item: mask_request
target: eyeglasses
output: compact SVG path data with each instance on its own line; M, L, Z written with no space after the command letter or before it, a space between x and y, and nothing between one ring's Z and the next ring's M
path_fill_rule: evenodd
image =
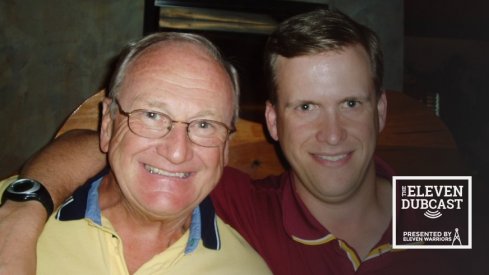
M118 100L113 100L117 105L119 113L127 117L129 129L135 134L139 136L152 139L156 139L164 137L171 131L174 123L181 123L187 125L187 136L194 144L205 147L216 147L224 144L231 133L235 132L235 128L230 128L223 123L217 121L204 119L199 119L188 122L176 121L172 119L166 114L159 112L143 109L139 109L129 112L123 110Z

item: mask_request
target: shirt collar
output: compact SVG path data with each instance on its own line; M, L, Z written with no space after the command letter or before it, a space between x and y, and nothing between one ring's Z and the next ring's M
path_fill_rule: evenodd
M66 200L56 213L56 219L63 221L69 221L82 219L86 218L91 220L96 224L101 225L101 212L98 201L98 189L105 174L104 173L76 190L71 197ZM204 247L214 250L219 250L221 246L219 231L217 225L217 218L211 198L207 196L192 213L192 221L189 230L189 238L185 252L187 254L193 252L197 247L200 239L202 239Z
M283 187L282 200L283 214L283 221L286 232L295 240L302 243L314 245L323 243L333 236L316 220L306 207L298 195L293 185L292 173L288 172L281 177L281 184Z
M282 200L283 214L283 223L286 231L291 238L298 242L308 245L318 245L326 243L332 240L336 239L330 232L319 223L316 218L312 215L296 192L293 182L292 173L288 172L283 174L280 180L283 187ZM395 173L393 169L384 161L379 157L375 155L374 159L376 167L376 174L390 180ZM387 230L382 237L382 241L391 243L391 230Z

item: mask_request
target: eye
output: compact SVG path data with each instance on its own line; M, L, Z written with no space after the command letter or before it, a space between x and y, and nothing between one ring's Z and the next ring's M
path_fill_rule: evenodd
M307 111L311 111L315 109L316 106L314 104L310 103L302 103L304 104L300 104L297 108L297 110L305 112Z
M209 137L213 135L218 131L220 131L219 124L215 122L207 120L195 120L197 121L192 121L189 126L189 129L192 135L200 137Z
M195 131L197 131L200 133L212 133L216 131L220 126L217 122L206 120L198 120L191 122L190 127L191 128Z
M360 101L351 99L344 101L344 106L348 108L354 108L361 104Z
M149 111L145 111L144 113L144 117L147 119L152 120L160 120L161 118L161 114L160 114L156 112Z
M171 123L171 120L163 114L158 112L147 110L142 110L139 114L138 116L139 120L148 126L155 127L165 127L169 125L166 125Z
M206 129L213 128L213 124L211 122L204 120L200 120L196 122L196 126L200 129Z

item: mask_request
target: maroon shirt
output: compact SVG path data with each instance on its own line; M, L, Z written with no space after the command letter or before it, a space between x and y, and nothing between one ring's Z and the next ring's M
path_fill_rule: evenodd
M440 261L439 256L443 253L434 253L430 250L392 250L391 245L391 225L387 228L381 239L362 263L353 248L344 241L338 239L319 223L308 210L298 196L293 187L291 174L287 172L279 176L273 176L260 180L251 180L248 175L232 168L226 168L220 183L211 195L218 215L237 230L257 251L265 260L275 274L431 274L435 272L439 274L456 274L461 271L451 268L447 268L446 261ZM377 174L390 179L394 172L380 159L376 159Z

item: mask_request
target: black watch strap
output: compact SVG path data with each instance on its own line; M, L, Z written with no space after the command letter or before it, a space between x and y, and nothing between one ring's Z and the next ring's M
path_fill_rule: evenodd
M48 217L52 214L54 208L52 199L49 193L45 187L38 181L31 179L24 178L16 180L10 184L4 192L2 197L0 201L1 206L7 200L11 200L20 202L25 201L35 200L40 202L44 207L47 211Z

